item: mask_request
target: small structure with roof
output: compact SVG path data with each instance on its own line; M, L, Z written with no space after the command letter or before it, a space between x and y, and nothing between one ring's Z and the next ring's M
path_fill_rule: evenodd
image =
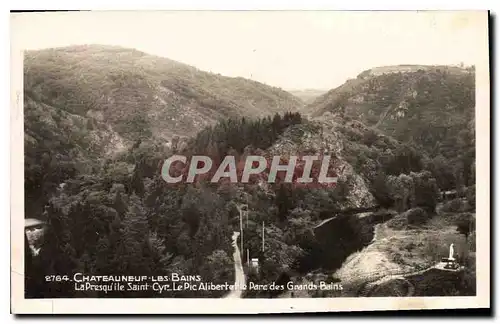
M42 237L45 230L45 224L42 220L31 218L27 218L25 221L25 239L29 245L29 247L32 251L32 255L37 255L40 250L40 240Z
M25 218L25 230L27 230L42 229L45 225L46 224L42 221L38 219L31 218L27 218L26 220Z

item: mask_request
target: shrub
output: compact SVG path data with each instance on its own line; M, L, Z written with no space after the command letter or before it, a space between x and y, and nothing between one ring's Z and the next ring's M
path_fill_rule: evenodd
M409 225L416 226L424 224L429 218L429 214L425 210L421 208L413 208L403 213L398 215L386 223L389 227L397 230L406 229Z
M411 209L406 212L405 213L406 218L409 225L421 225L425 223L429 218L428 214L424 209L420 208L413 208L415 209Z
M476 250L476 233L474 230L473 232L469 234L467 242L469 251L475 252Z
M475 185L472 186L467 188L466 191L466 198L469 206L473 209L475 209L476 191Z
M397 212L396 212L392 210L380 209L378 210L373 212L370 217L371 217L371 221L374 222L378 223L379 222L385 222L397 216Z
M472 214L468 213L463 213L458 215L455 221L455 225L457 226L457 231L462 234L466 236L467 240L469 236L475 229L475 219Z
M407 219L404 214L400 214L398 215L389 221L387 222L387 226L393 229L399 230L404 229L406 229L408 225L408 223Z
M375 178L372 184L372 188L371 192L379 205L386 208L390 207L394 204L394 200L392 198L390 193L390 189L387 183L386 176L384 173L378 173Z
M442 211L447 212L462 212L466 210L467 208L464 202L461 198L457 198L443 204Z
M362 140L364 144L368 146L372 146L377 140L378 139L378 135L377 132L372 129L370 129L363 134L363 138Z
M407 243L404 247L405 250L409 251L413 250L416 246L417 245L413 242L408 242L410 243Z
M402 255L398 252L395 252L390 255L391 262L392 261L398 264L402 264L403 263L403 259Z
M410 175L413 179L414 187L414 198L413 207L422 207L430 213L434 213L437 204L437 200L439 195L439 190L436 181L432 176L430 172L426 171L421 171L423 172L417 173L412 172Z

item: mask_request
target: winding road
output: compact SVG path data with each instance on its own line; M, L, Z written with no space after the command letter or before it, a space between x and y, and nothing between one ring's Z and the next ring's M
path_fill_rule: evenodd
M239 232L234 232L232 238L233 242L232 243L234 250L233 254L235 273L235 281L234 283L235 289L228 293L224 298L241 298L243 291L241 288L245 283L245 276L242 264L240 251L238 245L238 238L240 234Z

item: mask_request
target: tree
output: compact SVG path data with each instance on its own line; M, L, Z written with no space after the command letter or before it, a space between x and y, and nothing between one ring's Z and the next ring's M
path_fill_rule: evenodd
M376 131L372 129L369 129L368 131L364 133L363 138L363 143L368 146L370 146L374 144L377 140L378 139L378 135Z
M143 176L141 168L137 165L136 164L131 180L131 185L132 191L136 194L141 197L145 194L145 188L143 180Z
M475 229L475 218L469 213L461 213L457 218L455 222L455 224L457 227L457 231L462 234L465 235L466 239L467 240L469 236Z
M414 194L413 207L420 207L424 208L427 212L431 214L435 213L437 202L439 195L439 189L435 180L429 171L423 171L419 173L412 172L410 175L412 177L414 185Z
M119 267L120 272L125 272L131 275L145 275L152 274L151 269L152 259L145 253L148 240L150 234L146 212L139 197L135 195L130 196L129 208L122 222L120 244L117 248L117 254L120 255L120 263Z
M417 207L409 210L405 213L406 218L409 225L414 225L418 226L423 224L428 220L429 216L425 210L421 208Z
M45 214L47 221L47 225L44 236L44 239L40 249L40 262L43 273L38 274L42 276L45 274L54 274L69 275L75 272L76 268L76 253L71 243L72 237L68 224L68 220L61 210L51 202L46 209ZM73 294L72 282L66 281L58 284L56 289L49 283L45 283L43 293L44 297L71 297Z
M303 248L308 248L313 244L314 240L314 234L311 229L314 227L314 223L311 218L311 212L308 210L303 210L300 208L295 208L290 212L290 216L287 220L284 239L285 242L290 245L297 245Z
M233 268L233 261L228 255L226 251L218 249L213 251L207 258L207 264L209 272L212 276L214 282L226 282L232 279L230 276L231 272L232 271L228 271Z
M414 187L413 178L405 174L401 174L398 176L389 176L387 180L387 185L388 185L391 198L395 201L396 209L401 212L406 210L411 207L413 198Z
M391 196L389 187L387 183L387 176L382 172L378 172L373 182L371 192L378 203L381 207L388 208L390 207L395 203Z
M289 184L280 183L275 198L275 202L278 209L278 214L277 216L280 221L284 221L288 215L288 211L293 207L293 203L292 190Z

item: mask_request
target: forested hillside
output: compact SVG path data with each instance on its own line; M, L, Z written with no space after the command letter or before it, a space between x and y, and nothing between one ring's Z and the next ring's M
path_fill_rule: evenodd
M192 185L181 184L173 186L166 184L161 177L161 162L167 157L177 152L176 148L169 149L150 143L142 142L125 152L103 162L102 168L93 172L76 172L59 186L44 209L42 219L49 224L41 246L41 251L27 277L28 296L34 297L220 297L224 292L195 292L191 291L154 293L150 291L101 293L75 292L71 282L62 282L55 291L44 279L44 274L81 272L95 274L162 275L174 272L182 274L200 274L204 281L216 283L230 282L234 278L230 239L233 230L237 228L239 214L236 207L239 202L250 202L256 205L256 214L250 216L254 225L263 220L269 224L267 245L281 247L268 249L275 261L268 265L269 276L273 278L279 271L281 265L294 263L300 254L300 248L281 241L284 229L280 219L288 210L289 206L281 208L273 207L283 203L282 198L290 191L280 186L265 192L260 191L256 183L245 189L234 185L212 184L202 181ZM203 131L204 135L193 139L183 151L186 155L207 153L208 146L199 145L201 140L213 138L212 147L224 154L242 154L244 149L267 149L284 131L288 126L301 123L300 114L286 114L282 117L278 116L248 121L244 119L231 119ZM234 137L230 129L236 129L249 135L248 137ZM261 142L257 138L267 138L269 132L276 134L267 141ZM278 197L273 199L274 191L278 192Z
M181 64L135 51L111 47L84 46L27 53L25 69L25 171L26 217L39 218L47 223L38 255L34 255L26 272L26 297L223 297L225 291L75 291L73 282L47 283L44 275L67 274L161 276L175 273L200 276L203 282L224 283L234 281L232 234L242 226L239 207L247 204L248 218L245 223L242 257L260 258L259 275L248 274L248 280L268 284L294 273L302 277L312 271L320 271L331 276L349 256L369 245L375 235L374 225L394 218L392 225L402 231L401 236L408 239L406 226L418 231L441 218L438 213L439 191L454 188L464 191L464 185L469 186L467 198L447 207L454 212L447 225L454 234L474 219L467 214L474 208L474 147L473 98L468 88L473 76L437 71L366 75L326 94L309 107L316 117L309 119L299 112L302 102L281 90L239 78L233 79L209 74ZM213 183L202 177L193 183L168 184L161 177L162 161L175 154L211 156L217 163L227 155L234 156L239 168L247 155L281 156L285 162L291 156L330 155L329 173L339 177L333 186L298 186L294 183L266 183L267 169L247 184ZM424 138L424 125L435 117L436 134ZM409 253L392 261L402 266L422 255ZM393 113L393 102L406 102L404 113ZM360 210L378 210L363 218L353 215ZM273 292L264 292L257 297L274 297ZM380 116L377 121L368 119L372 115ZM266 239L262 252L262 233ZM442 99L451 106L443 108ZM428 249L440 247L427 243ZM413 86L416 90L405 96Z
M287 111L295 111L303 106L301 101L283 90L257 82L241 78L231 78L198 70L191 66L164 58L146 54L136 50L111 46L90 45L67 47L25 52L24 81L25 95L38 103L43 103L82 117L92 117L96 120L105 120L115 131L126 139L131 140L152 135L166 139L170 138L174 135L194 135L197 130L222 118L243 116L256 117Z
M231 78L202 71L184 64L131 49L111 46L89 45L68 47L25 52L24 65L24 96L26 197L31 203L26 206L26 217L38 217L48 198L61 182L78 174L94 174L101 169L106 158L112 158L143 141L157 145L163 150L181 137L187 138L194 135L206 126L215 124L219 120L244 116L251 118L261 117L279 112L294 111L304 106L299 99L280 89L242 78Z
M360 120L366 125L377 129L401 142L408 143L418 150L423 150L432 160L436 177L438 169L441 174L438 179L442 188L450 189L463 185L474 184L475 134L475 67L464 68L441 66L414 66L408 65L377 68L365 71L356 78L349 80L343 85L318 98L305 109L314 116L321 116L328 112L343 118ZM323 118L330 118L328 114Z
M304 103L308 104L311 103L320 96L326 93L327 91L328 90L314 89L306 89L302 90L289 90L290 93L304 101Z

